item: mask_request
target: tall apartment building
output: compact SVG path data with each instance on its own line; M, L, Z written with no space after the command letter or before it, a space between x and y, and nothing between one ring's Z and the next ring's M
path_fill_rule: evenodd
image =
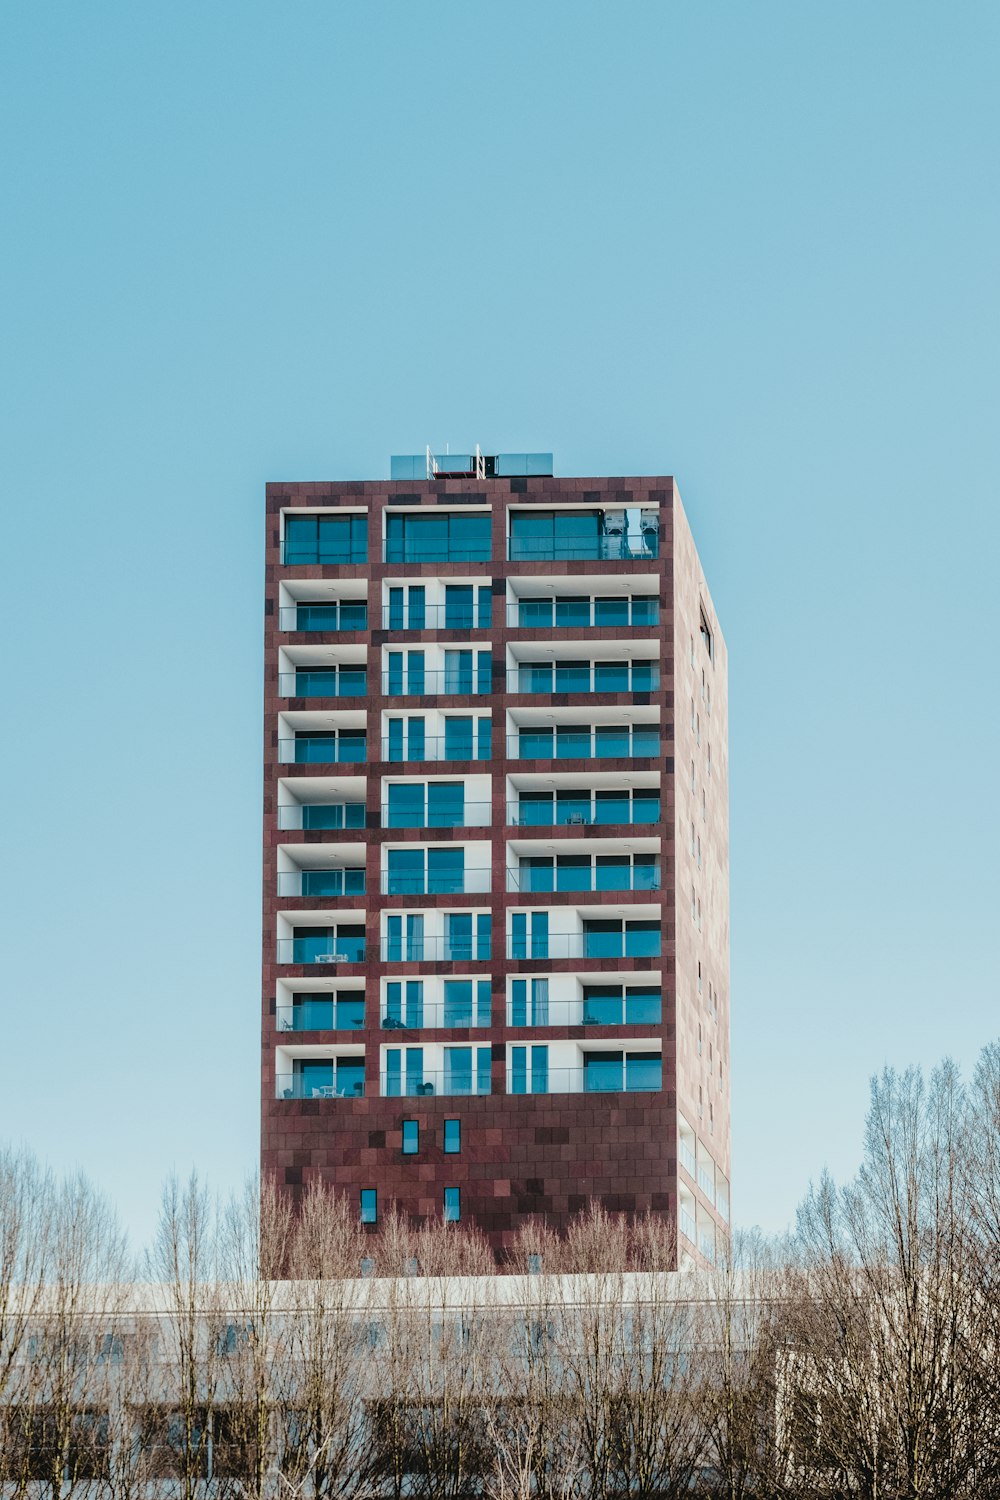
M551 455L474 455L393 459L390 482L276 483L267 486L262 1095L262 1167L295 1195L317 1176L352 1198L363 1221L376 1224L389 1207L480 1225L499 1252L534 1215L560 1227L594 1197L612 1210L677 1216L680 1253L711 1257L729 1214L729 1082L727 704L725 644L672 478L553 478Z

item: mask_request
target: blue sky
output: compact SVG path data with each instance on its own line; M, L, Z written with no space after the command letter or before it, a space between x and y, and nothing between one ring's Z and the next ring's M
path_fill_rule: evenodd
M148 1234L162 1175L194 1163L223 1191L254 1166L257 1145L262 507L266 479L384 477L390 454L436 446L554 450L558 473L675 473L728 637L731 671L734 1204L736 1219L779 1230L822 1165L844 1175L857 1163L868 1076L886 1062L971 1061L998 1025L996 674L1000 356L999 10L994 4L843 3L427 3L11 4L0 15L0 144L2 164L0 477L5 493L3 983L4 1068L0 1136L25 1140L58 1165L81 1165L114 1196L137 1239Z

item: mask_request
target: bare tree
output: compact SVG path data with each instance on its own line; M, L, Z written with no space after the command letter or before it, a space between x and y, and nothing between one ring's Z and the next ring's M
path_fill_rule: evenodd
M228 1341L229 1322L219 1301L219 1253L217 1219L207 1193L194 1173L183 1187L172 1177L164 1186L159 1223L148 1263L151 1280L160 1283L165 1301L159 1322L161 1385L158 1399L141 1414L141 1439L159 1476L177 1479L182 1500L192 1500L209 1473L211 1424L219 1375L219 1361Z
M799 1412L813 1402L812 1482L838 1492L848 1488L860 1496L946 1500L971 1493L978 1487L976 1427L984 1419L977 1373L982 1351L976 1348L977 1307L967 1263L968 1205L964 1195L965 1099L955 1068L946 1062L927 1083L919 1071L886 1072L872 1084L862 1169L854 1183L839 1190L825 1177L800 1209L798 1239L802 1260L797 1296L789 1300L795 1355L788 1362Z

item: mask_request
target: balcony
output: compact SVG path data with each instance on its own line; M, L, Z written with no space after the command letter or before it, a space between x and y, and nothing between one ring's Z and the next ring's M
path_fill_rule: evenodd
M508 826L524 828L568 826L645 825L657 823L661 815L661 806L658 794L652 789L649 794L637 791L630 796L628 792L597 793L593 801L589 792L558 794L539 794L535 799L526 794L519 801L506 804Z
M492 1092L490 1073L485 1070L444 1069L444 1070L423 1071L418 1075L399 1075L384 1071L380 1077L380 1092L383 1097L417 1097L430 1096L453 1097L487 1096Z
M622 891L659 891L661 882L660 861L653 856L643 862L641 856L599 856L592 862L590 856L564 856L522 859L517 866L507 868L507 888L509 892L528 893Z
M279 871L277 879L277 893L279 897L290 898L314 897L319 898L329 898L364 895L366 890L365 869L357 867L332 866L325 868L313 868Z
M361 963L365 960L365 942L363 937L359 937L322 933L317 936L276 939L276 962L285 965L337 965Z
M582 1066L549 1068L527 1059L524 1066L508 1066L506 1087L508 1094L606 1094L659 1092L662 1086L661 1057L657 1054L636 1054L637 1061L627 1058L624 1068L620 1055L616 1062L604 1062Z
M492 738L490 734L459 736L422 736L418 739L413 735L412 728L407 742L399 743L384 737L381 744L383 762L396 764L438 761L490 761Z
M562 732L541 728L526 728L507 738L508 756L512 759L532 760L611 759L633 759L659 756L662 747L658 728L631 728L627 726L596 726L593 731L581 728Z
M280 739L278 743L278 759L281 764L322 764L365 763L367 759L367 744L365 734L342 733L337 734L307 733Z
M388 511L386 515L386 534L384 548L384 561L389 564L420 564L485 562L490 560L492 553L492 519L487 512L452 512L436 509L422 513Z
M384 937L381 942L381 959L387 963L416 962L452 962L456 963L485 962L490 960L492 952L492 940L478 937L454 938L434 936L422 937L404 937Z
M545 932L510 933L507 937L507 957L513 960L529 960L655 958L661 955L661 934L658 927L645 924L641 927L623 931Z
M469 802L451 811L443 809L437 812L432 806L423 811L383 805L381 810L383 828L409 827L430 829L437 828L469 828L490 826L492 809L490 802Z
M486 695L492 692L492 674L489 666L479 670L450 671L444 670L418 671L411 666L407 672L387 672L382 674L382 690L385 697L455 695L467 696Z
M381 1028L388 1031L411 1031L460 1028L467 1029L486 1029L492 1024L491 1008L478 1005L473 998L468 1003L446 1002L427 1002L416 1005L403 1004L401 1009L384 1004L381 1017Z
M659 512L653 508L626 507L622 509L566 511L552 511L511 509L508 554L511 561L563 560L630 561L648 561L659 556Z
M277 811L278 817L278 828L282 830L329 831L364 829L366 808L364 802L345 803L293 803L279 804Z
M516 603L508 603L506 611L507 624L512 628L532 630L611 628L619 629L656 626L659 621L659 600L655 595L647 596L594 597L583 595L578 597L567 596L519 599Z
M279 611L279 628L282 632L329 634L347 632L365 632L368 627L368 616L367 603L360 601L339 601L330 603L302 601L292 605L281 607Z
M364 999L341 999L331 995L316 994L302 997L291 1005L276 1006L276 1028L280 1033L355 1031L362 1029L364 1024Z
M649 990L597 998L586 997L565 1001L530 996L516 997L512 994L507 1003L507 1025L516 1029L535 1029L551 1027L605 1027L626 1025L659 1026L662 1020L662 997L658 990ZM514 980L514 985L527 982Z
M382 894L396 896L451 895L458 894L481 894L490 891L491 870L487 868L399 871L383 870L381 880Z
M286 1073L276 1075L276 1097L281 1100L332 1099L360 1098L365 1096L365 1083L362 1064L360 1075L356 1069L330 1069L329 1080L321 1075Z
M367 674L364 667L329 667L307 669L301 668L293 672L283 672L278 675L278 696L285 698L353 698L367 696Z
M490 629L492 621L492 609L478 604L462 606L448 603L417 606L411 600L406 608L384 604L382 611L383 630L391 631L458 630L465 631Z
M585 661L522 663L506 673L508 693L522 695L564 693L571 694L648 693L659 687L659 669L656 663L644 661L589 662Z

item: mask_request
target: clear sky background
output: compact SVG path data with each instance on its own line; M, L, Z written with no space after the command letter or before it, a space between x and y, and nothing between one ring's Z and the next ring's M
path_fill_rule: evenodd
M729 642L731 677L734 1217L778 1231L824 1163L843 1176L857 1165L869 1074L886 1063L932 1062L949 1051L966 1066L998 1032L998 636L1000 317L1000 6L988 3L557 0L166 4L9 0L0 13L0 148L2 154L0 481L4 491L1 1136L27 1142L57 1166L80 1165L114 1197L137 1239L148 1235L163 1175L195 1164L222 1191L254 1167L258 1141L262 517L265 480L387 477L389 453L481 443L487 451L553 449L558 474L676 474Z

